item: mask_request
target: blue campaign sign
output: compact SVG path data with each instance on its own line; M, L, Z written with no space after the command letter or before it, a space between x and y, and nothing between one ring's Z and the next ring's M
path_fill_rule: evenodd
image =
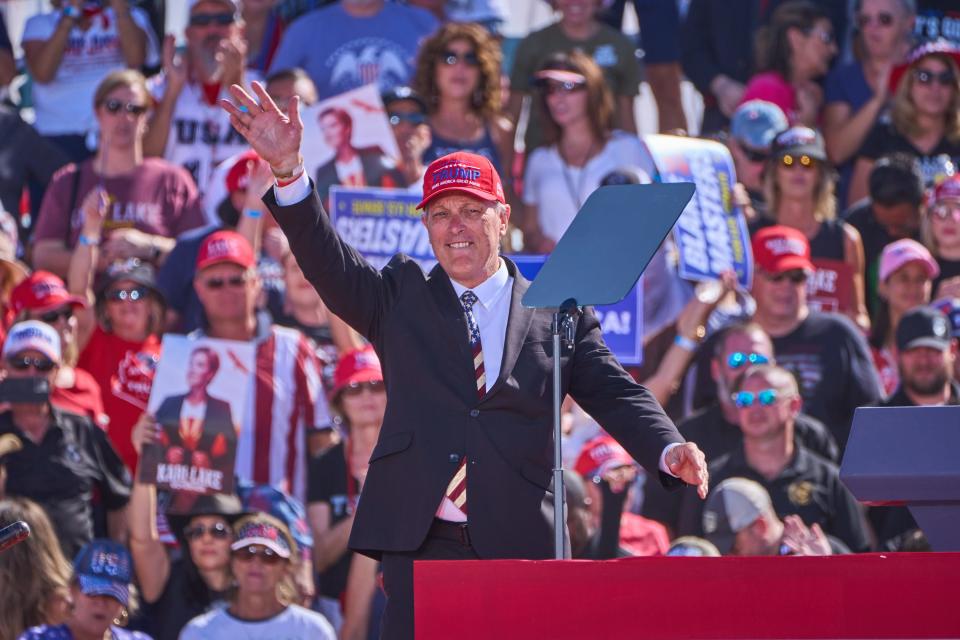
M428 272L436 263L426 229L421 222L421 212L415 208L421 199L419 195L402 190L375 188L353 189L333 186L330 190L330 217L340 237L358 251L376 268L383 268L396 253L404 253L419 263Z
M613 353L623 365L642 365L643 345L643 318L642 279L624 299L615 304L595 307L602 329L604 340ZM546 259L546 255L510 255L523 276L533 281Z
M681 277L696 281L717 279L723 271L733 269L740 285L747 289L751 286L753 267L749 233L743 212L733 201L733 190L736 180L732 158L724 145L709 140L662 135L647 135L644 140L657 166L660 182L693 182L697 190L674 228L674 239L678 249L679 261L678 270Z

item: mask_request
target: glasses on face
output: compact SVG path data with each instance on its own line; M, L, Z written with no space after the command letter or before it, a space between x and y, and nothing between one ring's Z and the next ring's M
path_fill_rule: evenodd
M733 369L737 369L745 365L751 365L768 364L770 360L762 354L754 353L733 352L728 356L727 361L729 368Z
M344 396L358 396L365 390L375 393L384 391L384 386L383 381L377 380L371 381L359 382L351 383L345 387L342 392Z
M149 293L148 289L144 287L136 287L128 289L114 289L107 292L105 296L108 301L119 302L129 301L134 302L139 301L146 298Z
M396 126L403 122L407 122L414 125L418 125L426 123L426 115L419 113L406 113L392 112L387 114L389 122L392 126Z
M860 29L870 26L875 23L880 26L884 27L888 27L894 23L894 14L886 12L881 12L874 16L867 14L860 14L857 18L857 24Z
M791 154L786 154L781 158L781 162L784 167L791 168L795 166L799 166L810 170L816 166L816 160L809 156L804 154L803 155L795 156Z
M234 288L238 288L244 286L247 280L246 275L240 275L227 278L213 277L204 280L204 286L212 290L218 290L228 286Z
M45 373L50 371L54 368L55 364L52 360L45 358L15 357L7 360L9 366L15 370L20 371L25 371L32 367L39 372Z
M200 538L209 533L211 537L221 540L226 539L232 535L231 530L221 521L209 526L201 525L195 525L184 529L184 537L188 540L195 540Z
M579 91L585 89L585 83L579 82L547 80L543 85L543 89L546 95L563 94L567 94Z
M53 325L62 319L62 320L67 321L74 316L74 312L72 307L68 307L58 310L48 311L38 316L38 319L47 324Z
M824 45L830 45L834 43L834 36L832 32L819 29L814 29L807 31L808 35L814 36L821 41Z
M917 82L922 85L931 85L935 82L945 87L952 86L955 82L955 77L951 69L940 72L935 72L925 69L915 69L914 76Z
M944 220L951 219L955 221L960 221L960 204L938 203L931 208L930 212L933 217L940 220Z
M202 13L191 16L189 22L190 26L204 27L212 25L221 26L228 26L234 23L236 17L231 13Z
M458 62L462 62L468 66L474 67L479 65L479 60L475 52L469 52L461 54L451 50L445 50L440 55L440 61L447 66L455 66Z
M756 392L742 391L733 393L731 397L733 401L738 408L747 408L753 406L757 401L762 406L771 406L778 400L778 393L775 389L769 388Z
M798 284L805 283L807 279L807 273L801 269L796 269L775 274L765 273L765 277L770 281L774 283L780 283L788 279L792 284Z
M748 161L756 163L764 163L769 158L769 154L764 152L754 150L741 146L744 155Z
M104 107L108 113L115 115L122 111L136 116L140 116L147 112L148 107L139 104L131 103L126 103L117 99L109 99L104 102Z
M256 558L260 559L264 564L273 565L285 560L270 548L262 547L248 546L233 552L233 557L238 560L245 562L249 562Z

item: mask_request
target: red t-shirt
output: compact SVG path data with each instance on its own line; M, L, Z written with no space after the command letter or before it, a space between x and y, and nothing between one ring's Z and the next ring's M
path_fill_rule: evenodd
M92 160L85 161L78 166L72 163L59 170L52 179L42 202L33 240L64 240L70 249L74 246L83 223L80 206L88 192L101 183L110 196L110 206L104 225L105 235L117 228L135 228L143 232L171 238L205 224L203 211L198 192L189 174L182 168L159 158L146 158L141 165L123 175L100 178L95 174ZM78 180L72 211L67 214L75 180Z
M160 341L154 334L141 343L123 340L97 326L80 357L79 366L88 370L99 383L103 391L103 403L109 418L108 435L114 447L131 472L135 472L138 458L131 440L132 428L146 409L160 353Z
M75 375L74 385L70 388L54 387L50 397L50 402L58 408L68 412L88 417L101 428L105 428L109 419L105 412L100 385L90 373L78 366L74 369Z

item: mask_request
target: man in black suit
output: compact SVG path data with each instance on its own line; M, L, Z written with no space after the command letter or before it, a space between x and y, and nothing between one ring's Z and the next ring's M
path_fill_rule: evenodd
M264 197L305 274L331 309L372 342L383 364L388 397L384 423L371 459L350 539L351 549L381 559L388 602L383 623L384 637L413 637L412 561L426 559L551 558L553 538L539 508L550 487L552 457L551 312L524 308L520 301L529 284L510 260L498 256L510 213L499 177L487 159L464 152L437 159L424 176L423 220L439 264L427 275L409 257L398 255L380 272L370 266L353 248L339 239L306 176L298 153L303 129L294 98L285 117L258 83L253 84L259 103L237 86L231 88L237 104L222 102L234 125L274 170L278 186ZM577 322L574 345L562 355L562 386L641 463L666 484L692 483L707 495L706 460L695 444L685 442L649 392L626 374L603 342L597 316L588 308Z

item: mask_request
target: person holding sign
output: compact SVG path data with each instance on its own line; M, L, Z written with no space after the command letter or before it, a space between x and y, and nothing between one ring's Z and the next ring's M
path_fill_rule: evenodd
M545 558L554 555L552 533L539 508L550 490L552 437L551 359L548 345L553 313L523 307L520 301L529 284L512 261L498 254L511 217L500 177L486 158L461 151L432 162L424 178L423 221L439 264L428 274L406 256L397 255L379 272L338 236L304 170L300 149L303 125L295 98L284 115L258 83L253 84L256 100L237 85L232 89L235 102L222 102L235 126L272 168L279 182L264 198L288 239L294 256L329 308L371 341L382 363L388 402L382 430L370 460L349 543L353 550L382 560L387 605L383 621L383 638L413 637L413 562L418 559ZM570 393L637 461L666 485L695 484L704 498L708 488L705 457L694 443L686 443L648 390L634 382L604 344L596 314L588 307L576 323L573 348L564 359L562 393Z
M751 223L751 232L776 224L792 227L802 232L809 240L811 256L816 270L809 284L811 300L818 310L840 312L848 316L865 331L869 330L870 322L866 307L864 281L864 250L859 232L851 225L837 218L836 210L834 173L828 162L822 136L815 130L805 127L793 127L774 138L772 154L768 160L764 180L764 189L767 207L766 215Z

